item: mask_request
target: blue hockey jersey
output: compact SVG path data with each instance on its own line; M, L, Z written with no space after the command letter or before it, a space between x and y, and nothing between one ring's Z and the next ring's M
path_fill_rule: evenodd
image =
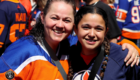
M13 42L17 40L19 36L23 36L24 35L24 31L26 27L26 11L24 7L20 4L18 0L5 0L1 2L0 5L0 56L6 48Z
M109 53L107 65L105 70L103 79L102 80L140 80L140 65L138 66L136 66L136 65L132 67L128 66L126 66L124 60L128 52L128 50L122 51L122 47L116 44L112 43L110 45L111 49L110 47L110 55ZM93 60L87 65L83 59L80 55L80 51L78 51L76 52L78 53L74 52L73 53L74 56L72 56L71 61L71 65L73 69L74 74L73 79L74 80L88 80L88 78L90 74L91 69L94 64L95 58L93 58ZM101 79L99 75L101 70L102 70L102 65L104 64L101 64L97 73L94 80L101 80ZM76 51L79 48L74 47ZM104 59L103 60L104 62Z
M123 36L130 39L140 39L140 1L138 0L119 0L118 3L119 8L117 10L117 15L116 13L117 21L119 26L122 31L122 36Z
M42 46L41 42L37 42L30 36L26 37L24 37L20 39L19 39L13 43L6 49L4 53L0 58L0 80L7 80L7 77L5 76L8 71L12 71L14 74L14 79L11 80L63 80L63 78L60 73L58 69L54 63L53 63L49 54L47 50ZM61 55L60 56L60 62L64 69L67 74L68 74L68 68L69 70L68 61L68 55L63 54ZM61 50L61 44L59 48L57 51L59 57L60 48Z

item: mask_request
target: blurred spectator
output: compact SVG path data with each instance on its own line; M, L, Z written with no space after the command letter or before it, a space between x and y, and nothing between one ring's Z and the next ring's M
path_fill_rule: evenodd
M69 39L70 46L77 44L78 39L76 33L75 34L74 29L71 34L68 36L68 41ZM80 7L85 5L85 2L82 0L74 0L76 5L76 13L78 11Z
M140 4L139 0L128 0L130 1L126 0L119 0L118 3L117 16L116 14L118 24L122 32L122 35L120 41L125 38L130 40L134 42L136 44L137 44L137 40L140 39L140 7L139 9Z
M18 0L4 0L6 1L2 1L0 4L0 56L8 46L15 41L20 37L24 35L25 30L27 22L26 21L26 16L27 18L26 13L27 15L25 8L20 4Z
M38 21L39 16L41 12L41 10L42 12L46 4L47 0L33 0L34 2L33 8L31 14L31 23L30 25L33 29L34 25L35 27L36 21Z
M30 24L31 22L31 15L30 15L32 7L31 4L30 0L19 0L22 5L23 5L27 12L27 22L28 22L26 27L25 34L26 35L30 34L29 33L29 30L31 30Z

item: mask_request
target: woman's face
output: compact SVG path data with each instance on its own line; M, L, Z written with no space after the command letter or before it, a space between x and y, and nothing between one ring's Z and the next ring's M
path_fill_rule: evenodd
M74 18L73 9L71 5L66 3L62 1L53 1L55 2L51 2L53 3L51 4L49 9L48 12L45 17L41 18L42 20L43 25L44 23L44 30L45 38L49 44L50 43L57 44L66 38L71 33L73 26L74 22ZM43 16L43 14L40 15Z
M106 34L106 29L105 22L102 17L102 16L98 14L94 14L88 13L89 14L85 14L79 23L77 29L75 27L75 31L78 37L79 41L81 44L83 49L92 50L97 50L97 48L101 45L104 40L104 38Z

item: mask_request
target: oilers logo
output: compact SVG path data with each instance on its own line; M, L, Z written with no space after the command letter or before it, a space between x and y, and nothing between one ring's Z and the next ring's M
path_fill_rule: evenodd
M71 80L88 80L89 74L90 74L90 70L84 70L80 71L78 73L74 74L73 79ZM95 80L101 80L100 76L97 74L96 75L94 79Z

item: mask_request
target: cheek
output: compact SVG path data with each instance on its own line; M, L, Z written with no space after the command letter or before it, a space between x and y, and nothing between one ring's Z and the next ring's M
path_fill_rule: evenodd
M65 27L66 31L71 32L73 28L73 24L66 24Z
M53 28L53 25L56 24L52 21L50 19L48 23L48 21L45 21L44 26L46 28Z
M97 34L99 39L102 41L104 40L105 36L105 32L101 32Z

